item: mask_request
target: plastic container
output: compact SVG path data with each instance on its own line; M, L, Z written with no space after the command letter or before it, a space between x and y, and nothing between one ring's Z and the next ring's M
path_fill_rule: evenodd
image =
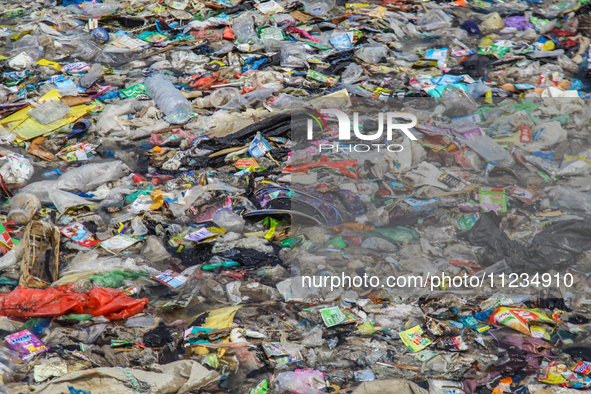
M190 118L192 113L192 108L191 104L173 84L161 74L147 78L144 84L146 91L160 109L166 116L169 122L178 124L187 122Z
M13 198L11 202L11 207L8 216L8 221L14 221L18 225L25 225L30 222L41 207L41 203L38 197L32 194L26 193L20 193Z
M96 63L91 66L91 67L86 74L79 79L79 85L84 88L90 88L100 77L101 72L102 74L102 67L100 64Z
M34 118L43 124L47 124L55 121L61 118L66 115L70 111L70 107L64 104L59 101L53 100L49 100L43 104L28 111L27 113Z

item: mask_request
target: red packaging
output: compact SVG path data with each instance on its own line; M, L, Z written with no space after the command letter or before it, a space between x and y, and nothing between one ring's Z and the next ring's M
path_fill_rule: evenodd
M521 133L520 140L522 143L526 143L531 142L531 131L529 127L525 126L519 126L519 129Z

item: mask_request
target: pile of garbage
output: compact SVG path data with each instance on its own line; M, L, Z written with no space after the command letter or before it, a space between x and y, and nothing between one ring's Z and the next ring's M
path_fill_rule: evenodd
M591 8L589 1L489 0L344 2L340 0L90 0L0 1L0 338L0 393L78 394L149 393L264 393L529 394L563 394L591 388Z

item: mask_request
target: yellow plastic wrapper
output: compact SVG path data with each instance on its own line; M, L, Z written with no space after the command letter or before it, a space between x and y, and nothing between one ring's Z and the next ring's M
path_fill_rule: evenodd
M548 367L547 371L545 376L539 379L539 381L544 383L551 384L559 384L566 383L569 381L561 374L568 371L569 371L567 365L563 363L552 362Z
M491 323L498 325L503 325L530 336L546 339L548 335L548 333L544 326L554 326L556 322L537 309L528 309L505 307L500 307L494 312L489 321Z
M410 329L399 333L400 338L406 346L414 352L417 352L422 350L431 344L432 344L432 340L425 336L421 327L418 325Z

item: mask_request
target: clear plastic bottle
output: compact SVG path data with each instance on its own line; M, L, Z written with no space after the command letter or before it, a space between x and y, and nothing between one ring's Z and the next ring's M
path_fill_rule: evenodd
M91 67L86 74L79 79L79 85L84 88L88 88L92 86L99 78L101 73L102 73L102 67L100 64L96 63L91 66Z
M192 112L192 108L191 104L173 84L161 74L160 74L147 78L144 84L146 91L160 109L166 116L168 122L179 124L188 121Z

